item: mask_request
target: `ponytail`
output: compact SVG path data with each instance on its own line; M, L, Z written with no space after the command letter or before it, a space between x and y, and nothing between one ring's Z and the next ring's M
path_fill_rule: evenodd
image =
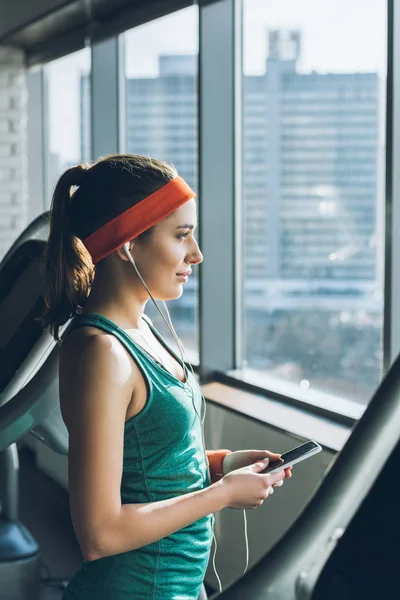
M87 175L85 166L78 165L67 170L60 178L54 191L50 213L50 230L48 242L43 255L43 294L45 310L39 319L44 329L48 327L56 341L60 341L59 334L59 328L70 318L75 314L78 307L83 305L90 292L94 277L94 266L90 255L81 241L71 231L70 218L71 186L80 186Z

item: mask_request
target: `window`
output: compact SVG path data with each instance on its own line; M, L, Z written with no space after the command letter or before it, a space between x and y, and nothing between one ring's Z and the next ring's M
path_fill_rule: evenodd
M126 148L128 153L150 156L174 165L180 174L197 193L198 186L197 166L198 162L197 85L198 35L198 7L194 5L135 28L125 33L126 97ZM198 266L192 266L192 274L187 283L183 284L183 292L180 297L167 302L173 325L186 350L190 363L199 363L197 318L198 314ZM166 325L150 299L146 306L146 312L176 352L176 344ZM161 310L165 313L163 305L158 301Z
M244 0L244 116L243 142L245 150L243 164L244 261L247 266L243 285L245 338L242 372L248 381L252 375L267 388L317 403L319 395L329 399L331 411L343 406L343 399L366 405L380 382L382 359L384 241L384 183L386 55L386 3L374 0L366 4L357 0L350 14L346 0L310 1ZM264 215L256 231L245 214L256 209ZM266 290L262 310L257 295L259 290ZM257 141L252 135L258 118Z
M45 68L47 91L48 120L47 125L47 145L48 149L45 167L46 197L49 206L55 185L62 172L69 167L91 159L90 138L90 72L91 68L90 49L85 49L48 63Z

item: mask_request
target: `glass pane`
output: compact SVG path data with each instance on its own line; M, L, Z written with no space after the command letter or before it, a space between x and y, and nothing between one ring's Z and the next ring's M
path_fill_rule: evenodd
M90 76L91 64L90 49L88 48L49 63L44 67L46 76L48 116L47 126L48 152L46 160L46 195L49 205L54 187L60 175L66 168L91 159L90 142Z
M198 188L197 157L198 134L197 129L197 91L198 21L198 7L194 5L185 9L135 28L125 33L126 61L126 147L128 153L149 156L173 164L196 193ZM189 359L194 364L198 363L198 329L197 325L198 309L198 265L192 265L192 274L187 283L183 283L183 293L180 298L166 302L175 329L185 348ZM172 335L150 299L146 306L146 312L152 319L155 326L176 351L177 347ZM158 300L161 311L166 314L162 303Z
M380 381L382 369L383 281L384 259L384 185L386 58L386 2L355 0L350 11L348 0L327 0L323 2L287 0L244 0L244 110L243 197L245 353L241 376L261 378L265 386L314 403L323 403L333 410L345 410L343 400L348 400L348 407L367 404Z

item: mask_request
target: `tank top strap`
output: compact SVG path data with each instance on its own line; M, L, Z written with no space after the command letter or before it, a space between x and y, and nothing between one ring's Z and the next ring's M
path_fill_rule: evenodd
M142 317L146 322L149 326L154 327L154 326L151 319L144 313L143 313Z
M188 379L190 379L189 369L185 367L187 378L187 382L182 382L174 376L152 356L151 356L122 329L115 323L99 313L84 313L73 318L67 328L62 335L62 342L72 330L84 326L92 326L114 335L123 345L130 355L138 365L141 370L148 374L151 373L152 377L157 380L163 385L170 384L171 380L183 387L189 387ZM151 320L146 314L142 316L158 339L166 348L167 346L165 341L154 327ZM169 348L175 358L179 360L176 354Z
M154 367L146 352L120 327L102 315L95 313L84 313L86 314L77 315L73 318L62 336L62 341L66 338L69 333L73 330L83 326L92 326L115 336L140 366L142 371L145 370L146 372L153 371Z

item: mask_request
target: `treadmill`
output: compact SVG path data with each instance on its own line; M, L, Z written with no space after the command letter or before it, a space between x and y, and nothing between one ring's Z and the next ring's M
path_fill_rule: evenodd
M68 454L68 433L61 416L58 395L58 345L50 334L43 331L37 318L42 313L44 306L41 290L41 258L49 233L48 213L44 213L30 224L14 243L0 264L0 493L0 595L3 600L40 600L40 552L37 543L30 533L18 519L18 454L16 442L29 433L60 454Z
M361 419L297 520L276 545L247 572L211 598L221 600L400 600L400 579L397 574L400 552L398 544L400 537L400 486L397 467L400 461L400 357L398 357L383 380ZM18 455L16 442L29 433L56 452L62 454L68 454L68 433L61 416L58 394L58 345L48 332L43 332L37 318L42 311L40 259L48 237L48 213L44 213L29 225L12 246L0 264L0 459L1 463L0 476L0 587L2 600L40 600L40 550L34 538L18 519Z

